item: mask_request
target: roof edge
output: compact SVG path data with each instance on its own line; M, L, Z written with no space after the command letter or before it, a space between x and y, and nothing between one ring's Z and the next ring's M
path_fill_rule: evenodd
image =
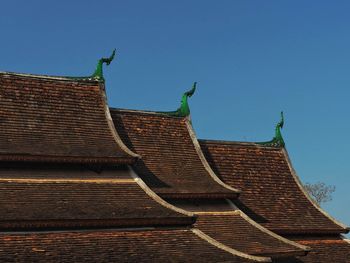
M200 143L201 142L211 144L215 144L217 143L231 145L241 145L253 147L267 148L280 149L280 147L273 146L269 145L262 144L257 142L239 141L220 140L210 139L198 139Z
M90 163L95 164L93 163L102 164L131 164L135 162L135 157L129 156L131 157L92 157L70 156L57 156L39 155L19 154L13 155L15 154L0 154L0 161L17 162L40 162L61 163L59 162L72 164L79 163Z
M192 232L202 239L215 246L219 248L236 256L255 261L256 262L272 262L271 258L269 257L254 256L249 254L247 254L231 248L217 241L204 233L198 229L194 228L190 230L192 231Z
M144 110L140 110L130 109L120 108L110 107L110 110L113 111L117 111L122 113L139 114L152 115L156 115L168 118L173 118L182 119L186 117L180 116L170 115L165 112L158 111Z
M315 208L321 213L335 224L339 226L344 229L344 232L339 232L342 233L348 233L350 229L350 227L349 227L335 219L326 212L311 198L304 188L299 177L296 172L296 171L293 166L291 160L289 156L286 148L283 148L282 150L286 160L289 168L294 180L304 195Z
M125 153L134 158L141 158L141 156L133 152L124 144L119 135L115 127L109 108L106 94L105 87L104 83L100 83L100 93L102 97L103 101L106 119L107 122L112 135L114 139L117 144Z
M99 83L102 81L100 80L95 78L89 77L77 77L63 76L43 75L39 74L21 73L14 72L0 71L0 74L7 75L17 76L22 77L27 77L41 79L55 80L79 82L79 81L95 83Z
M239 215L245 220L252 225L261 231L283 242L290 245L297 247L305 252L304 253L303 255L306 255L309 251L313 250L310 247L302 245L298 243L283 237L271 231L259 224L253 220L241 210L238 210ZM299 253L295 253L295 255L300 255Z
M167 208L183 215L191 217L195 217L195 214L193 213L177 207L167 202L158 195L147 186L144 182L137 174L130 165L129 167L128 165L129 171L131 176L144 192L154 200L158 203Z
M185 121L186 126L189 134L191 138L197 154L206 170L213 180L225 188L232 191L238 195L242 192L241 191L230 186L224 183L215 173L210 166L202 151L202 150L198 141L191 123L189 118L186 118Z
M207 212L209 211L201 212L195 212L195 214L202 215L238 215L244 220L251 225L262 232L282 242L287 244L298 248L303 251L300 252L296 251L297 252L290 252L289 251L290 255L297 256L305 256L311 249L311 248L290 240L279 235L267 229L253 220L242 211L240 210L236 210L232 211L221 211ZM273 257L281 257L285 256L285 253L281 253L281 255L277 255Z

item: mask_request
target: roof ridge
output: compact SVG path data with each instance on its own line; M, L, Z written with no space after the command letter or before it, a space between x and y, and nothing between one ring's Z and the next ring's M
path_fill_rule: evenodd
M112 111L116 111L126 113L139 114L154 115L158 115L163 117L174 118L181 119L186 118L186 117L171 115L167 114L166 112L158 111L146 110L132 109L120 108L110 107L111 112Z
M23 77L28 77L40 79L47 79L56 80L71 81L76 82L80 81L87 82L91 82L96 83L101 82L98 80L93 78L83 77L79 77L61 76L49 75L41 74L21 73L4 71L0 71L0 74L5 75L9 75Z

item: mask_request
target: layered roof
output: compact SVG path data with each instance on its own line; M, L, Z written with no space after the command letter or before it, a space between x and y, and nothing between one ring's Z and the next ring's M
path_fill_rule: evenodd
M253 262L270 262L270 259L265 257L253 257L230 249L218 243L207 237L198 230L173 229L169 230L140 230L136 231L128 230L81 231L77 232L66 231L62 232L0 233L0 258L7 262L109 262L225 262L240 262L244 263Z
M60 170L46 168L45 173L50 174L48 178L43 177L42 173L28 170L24 169L0 169L0 205L1 209L0 220L0 229L38 229L96 227L124 227L149 226L190 225L195 221L193 214L174 207L164 201L157 196L138 178L125 177L125 171L113 170L106 171L98 174L87 170L80 171L66 168L65 170L69 177L62 177Z
M187 117L173 117L161 113L137 111L114 109L110 109L115 126L123 141L131 150L142 156L133 166L136 173L140 175L147 185L151 187L154 191L163 197L170 198L209 198L236 197L238 193L237 190L224 184L214 173L209 166L206 161Z
M91 79L79 79L29 75L10 73L0 73L0 161L39 161L105 163L132 163L137 156L128 150L122 143L114 129L106 102L104 86L103 82Z
M197 213L198 217L194 226L206 234L218 241L228 246L236 249L247 254L274 257L302 256L306 255L310 248L299 245L273 233L270 231L262 227L250 219L240 211L234 211L232 212L207 212Z
M323 237L311 237L304 236L298 237L291 238L302 245L310 246L312 249L310 253L305 257L298 258L297 262L304 263L325 262L329 262L346 263L350 262L350 240L343 240L342 238L329 236ZM294 263L296 261L289 261Z
M242 193L239 200L234 201L237 205L254 220L271 230L280 234L297 233L341 233L348 232L347 227L337 222L320 209L308 196L304 190L291 165L286 152L283 148L264 146L252 143L243 143L201 140L200 143L203 151L212 168L224 182L234 187L242 189Z

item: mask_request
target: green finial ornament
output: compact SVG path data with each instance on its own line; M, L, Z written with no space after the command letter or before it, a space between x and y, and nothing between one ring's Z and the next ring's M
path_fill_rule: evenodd
M267 146L280 147L284 147L285 145L285 143L282 136L281 129L283 128L284 124L284 118L283 111L281 111L281 118L280 122L277 123L275 130L275 135L273 139L271 141L259 143L260 144Z
M181 104L179 108L175 111L169 112L164 112L167 114L171 116L182 117L186 117L190 115L190 109L188 103L188 98L192 96L194 93L196 89L196 86L197 82L194 82L191 90L188 91L184 93L181 100Z
M104 81L103 72L103 64L109 65L113 60L115 56L116 52L116 49L114 49L113 52L110 57L106 58L101 58L98 62L95 72L92 74L91 78L98 80L100 80Z

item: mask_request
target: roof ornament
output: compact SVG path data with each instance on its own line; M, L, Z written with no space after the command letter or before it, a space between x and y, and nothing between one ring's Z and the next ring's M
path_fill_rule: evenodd
M275 131L275 135L273 139L272 140L267 142L262 142L258 144L261 144L266 146L279 147L284 147L285 145L285 143L282 136L281 129L283 128L284 124L284 118L283 111L281 111L281 120L276 125Z
M114 49L110 57L106 58L101 58L98 62L96 68L96 69L92 75L91 78L98 80L104 81L103 72L103 64L109 65L113 60L115 56L116 52L116 49Z
M196 86L197 82L194 82L191 90L188 91L184 93L181 100L181 104L179 108L175 111L167 112L163 112L171 116L182 117L186 117L190 115L190 109L188 103L188 98L192 96L194 93L196 89Z

